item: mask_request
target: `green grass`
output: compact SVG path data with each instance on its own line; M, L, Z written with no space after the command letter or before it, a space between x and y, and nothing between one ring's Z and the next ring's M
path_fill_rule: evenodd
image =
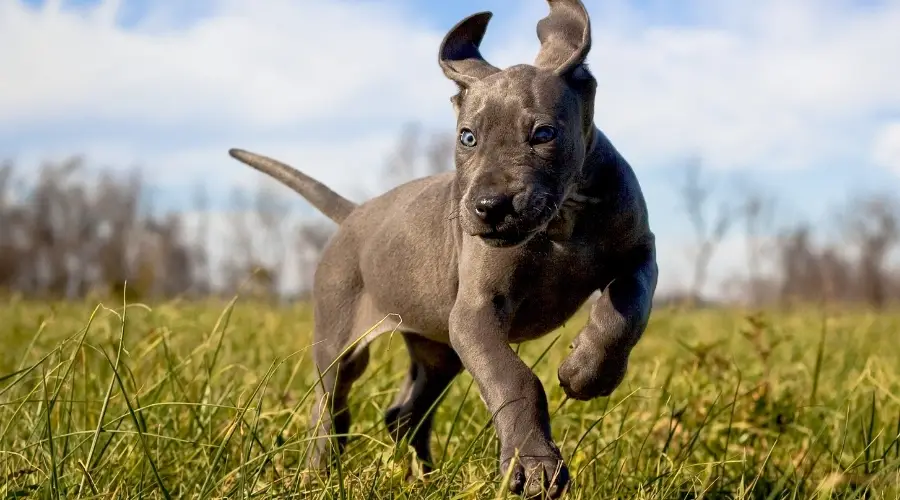
M392 444L381 418L403 377L408 362L401 338L384 336L374 344L371 365L350 396L354 417L352 438L339 470L331 478L305 485L300 479L314 371L307 352L311 337L311 314L308 305L279 308L248 302L163 303L152 306L78 303L43 303L7 300L0 310L0 499L27 498L489 498L507 497L497 471L497 439L469 374L458 377L437 413L433 444L439 468L429 477L406 482L403 472L413 453ZM627 379L612 397L585 403L566 401L556 379L556 369L586 316L575 317L565 329L522 347L519 354L534 368L548 390L554 433L574 478L567 498L898 498L900 453L900 314L882 315L860 312L778 314L748 316L738 311L658 311L632 357Z

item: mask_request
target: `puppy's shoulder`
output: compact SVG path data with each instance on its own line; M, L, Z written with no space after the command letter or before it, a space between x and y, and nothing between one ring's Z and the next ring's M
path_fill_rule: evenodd
M590 155L586 166L583 193L588 198L594 201L591 219L602 227L593 228L605 242L605 246L626 247L644 240L648 235L652 236L649 225L649 216L645 198L638 177L629 163L606 136L598 130L597 145Z

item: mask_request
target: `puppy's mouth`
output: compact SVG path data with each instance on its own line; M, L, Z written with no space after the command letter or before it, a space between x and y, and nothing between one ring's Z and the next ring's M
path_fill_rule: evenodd
M481 232L475 235L491 247L504 248L514 247L523 243L532 236L533 232L520 231L513 229L492 229L487 231Z
M554 202L555 198L543 191L537 196L520 193L505 205L496 205L493 212L479 213L478 208L472 200L466 199L460 204L466 208L462 218L462 225L468 234L478 238L491 247L505 248L518 246L523 244L536 234L543 230L555 215L558 204Z

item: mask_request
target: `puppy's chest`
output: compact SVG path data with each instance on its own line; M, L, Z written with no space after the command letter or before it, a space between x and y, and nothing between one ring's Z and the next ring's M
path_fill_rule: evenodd
M544 256L529 263L516 270L515 288L518 293L518 298L512 321L514 326L509 339L514 342L528 340L540 337L558 328L571 318L600 285L599 273L600 267L595 260L590 248L584 245L560 244L554 243Z

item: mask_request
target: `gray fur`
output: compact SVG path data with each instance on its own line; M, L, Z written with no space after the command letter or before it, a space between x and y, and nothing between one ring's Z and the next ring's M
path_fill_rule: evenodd
M557 373L566 395L580 401L608 395L622 382L630 353L647 325L658 274L654 236L649 227L647 208L635 173L593 121L596 81L583 63L591 44L588 14L579 0L549 0L550 14L537 25L541 48L534 65L517 65L501 71L484 60L478 50L491 13L471 15L450 30L440 48L439 62L444 74L458 85L459 93L452 98L460 136L455 155L456 171L410 181L357 206L288 166L245 151L230 150L234 157L284 182L341 225L322 255L315 276L315 363L322 375L312 421L319 432L307 465L323 470L342 450L345 438L336 438L336 453L329 453L329 434L347 434L351 420L346 404L349 390L368 364L368 343L378 333L399 325L412 359L408 377L385 419L395 437L407 436L427 470L431 470L429 408L463 368L473 374L501 442L500 473L504 473L518 452L509 487L513 492L558 498L567 486L569 474L551 434L547 402L542 384L509 345L541 337L563 325L595 291L602 291ZM353 343L366 331L393 313L402 318L373 332L360 343Z

